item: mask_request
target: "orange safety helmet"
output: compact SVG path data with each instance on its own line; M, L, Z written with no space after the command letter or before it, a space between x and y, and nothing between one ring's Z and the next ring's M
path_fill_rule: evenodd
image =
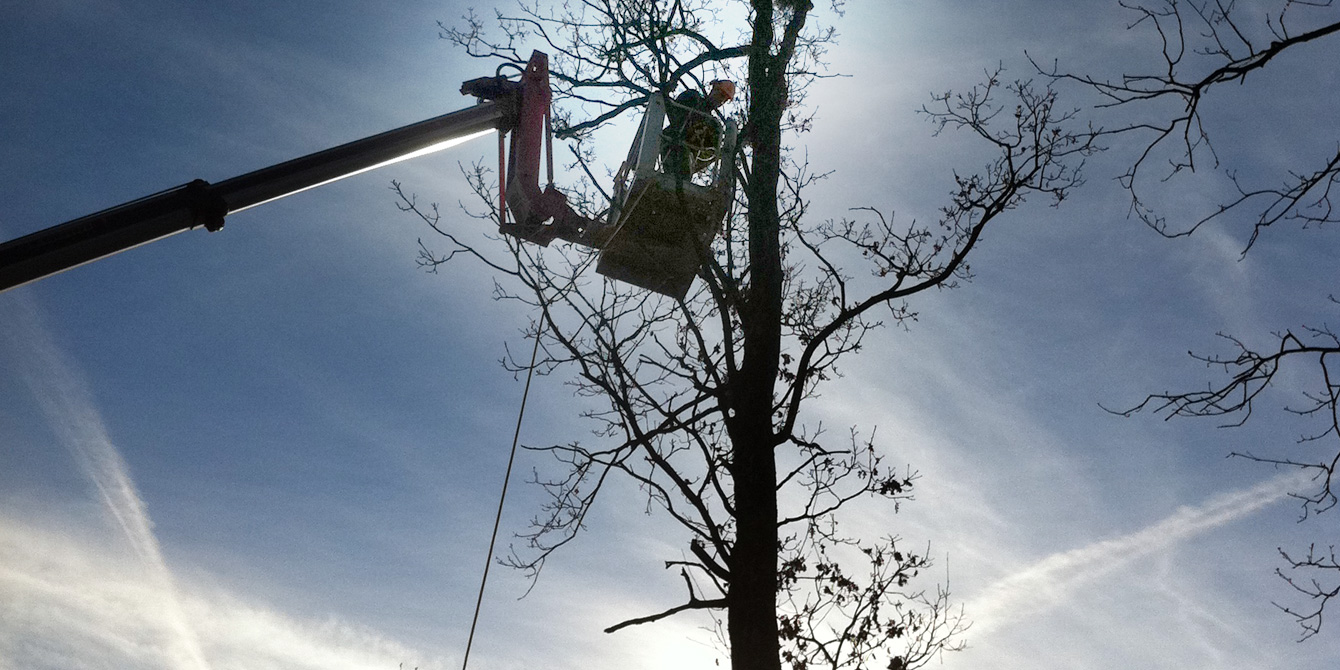
M712 81L709 95L709 99L713 100L719 105L734 98L736 90L736 86L732 81L723 79Z

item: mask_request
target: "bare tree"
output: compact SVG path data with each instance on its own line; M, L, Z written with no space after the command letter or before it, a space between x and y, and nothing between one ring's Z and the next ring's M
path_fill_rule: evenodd
M1314 119L1311 136L1319 153L1299 156L1285 174L1263 177L1242 165L1221 165L1215 146L1235 141L1233 135L1213 132L1202 116L1218 99L1209 94L1229 84L1247 86L1287 70L1284 54L1329 68L1340 45L1340 15L1329 0L1287 0L1253 3L1218 0L1164 0L1146 3L1122 2L1136 17L1130 28L1151 30L1161 50L1161 68L1151 73L1126 74L1115 80L1059 72L1054 65L1038 70L1057 80L1077 83L1103 96L1098 108L1119 109L1124 119L1096 134L1108 143L1132 140L1139 149L1119 183L1129 192L1132 214L1167 238L1187 236L1212 223L1244 228L1243 256L1270 228L1285 225L1316 229L1340 220L1332 201L1332 190L1340 184L1340 140L1330 119ZM1123 414L1146 410L1174 416L1222 418L1232 427L1245 424L1283 370L1312 371L1311 388L1303 405L1284 407L1286 411L1315 422L1298 441L1303 444L1330 443L1326 456L1315 461L1288 456L1265 456L1245 451L1232 454L1272 465L1314 471L1314 488L1296 492L1305 519L1333 508L1337 500L1333 487L1340 450L1340 378L1332 367L1340 353L1340 336L1324 325L1304 325L1272 333L1264 345L1249 344L1243 336L1223 334L1229 353L1192 356L1224 375L1203 390L1156 394ZM1313 544L1303 552L1278 550L1286 565L1277 572L1303 599L1304 605L1277 605L1298 620L1304 640L1320 631L1327 602L1340 593L1340 569L1332 544L1323 549ZM1231 197L1189 221L1168 220L1151 190L1185 188L1181 179L1197 171L1220 171L1235 190ZM1331 296L1317 317L1320 322L1337 303ZM1279 105L1266 105L1266 114L1281 114Z
M592 178L573 186L569 197L595 215L605 201L588 139L608 123L641 110L650 97L724 77L742 81L743 148L727 162L740 182L735 206L703 257L697 283L685 298L669 298L591 275L592 249L559 245L543 249L505 239L507 255L470 246L441 226L437 209L421 208L402 190L403 207L420 215L446 240L444 251L423 244L421 262L431 269L461 253L478 258L502 276L497 295L524 304L539 315L529 335L539 338L542 371L571 370L578 393L588 399L598 439L533 448L556 457L561 472L539 482L550 497L511 563L536 575L552 553L577 537L602 488L613 476L626 478L685 533L685 552L664 563L682 578L686 597L672 607L609 626L610 632L692 610L709 611L721 627L736 669L916 667L955 643L966 624L943 586L927 592L912 581L931 564L926 552L907 551L896 537L852 538L840 531L838 513L852 501L873 496L896 502L909 499L916 474L884 464L869 426L830 436L805 404L839 375L838 360L859 350L871 330L915 318L912 298L931 289L951 287L970 277L967 260L989 224L1035 194L1059 201L1079 180L1077 169L1090 144L1065 126L1073 114L1057 108L1052 91L987 72L987 82L964 93L936 96L923 111L939 130L966 130L994 148L995 158L976 174L957 176L935 221L900 224L880 210L857 207L850 217L821 220L811 215L803 190L822 177L790 150L815 120L803 103L806 88L823 73L823 57L836 33L815 21L840 17L840 1L818 11L807 1L755 0L724 5L704 0L589 0L551 9L547 3L525 4L486 23L473 14L443 34L476 56L518 66L537 42L551 55L556 81L556 131L573 142L573 165ZM498 223L491 173L477 165L466 176L486 207L476 216ZM726 16L748 17L737 27Z

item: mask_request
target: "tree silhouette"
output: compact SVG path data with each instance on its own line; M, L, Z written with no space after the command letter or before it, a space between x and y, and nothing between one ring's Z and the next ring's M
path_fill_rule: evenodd
M912 300L925 291L956 286L971 276L967 261L987 226L1034 194L1060 201L1079 181L1079 160L1091 150L1086 134L1067 128L1073 114L1057 108L1053 91L988 73L986 82L966 92L937 94L922 111L938 131L967 130L992 147L995 157L978 172L956 176L935 221L902 223L880 210L857 205L847 217L821 219L810 213L804 190L826 174L814 172L794 148L816 120L805 104L806 89L819 77L836 32L816 23L841 17L840 1L818 10L808 1L759 0L725 5L704 0L594 0L557 7L534 2L486 23L474 13L442 33L474 56L520 66L534 45L550 53L554 80L556 133L571 142L574 169L590 177L570 187L569 199L594 217L607 201L591 139L605 127L642 109L651 97L725 78L741 82L739 103L722 111L742 116L742 149L728 161L739 182L737 197L686 298L674 299L593 276L594 250L560 244L543 249L506 239L506 256L469 245L445 229L436 208L421 208L402 190L403 205L440 232L445 248L423 244L420 262L430 270L460 254L479 259L502 276L497 295L536 311L530 334L539 338L541 372L569 371L599 435L595 443L571 442L531 448L551 454L561 466L555 476L539 478L548 500L509 563L537 575L550 555L576 537L609 478L625 477L685 533L685 554L666 561L684 583L684 600L661 611L611 625L610 632L692 610L708 610L717 621L735 669L917 667L956 642L966 624L943 586L928 591L912 583L931 563L926 553L906 550L897 537L855 538L842 533L838 513L850 502L871 496L895 502L909 499L916 473L886 466L876 446L874 427L855 427L832 436L805 403L839 377L838 360L859 351L867 334L885 324L906 325L917 316ZM465 172L484 209L475 216L498 223L492 174L478 164Z
M1215 148L1241 139L1215 131L1202 115L1225 98L1210 95L1230 85L1247 86L1298 68L1333 62L1340 39L1340 14L1329 0L1300 0L1247 4L1216 0L1147 2L1122 4L1136 17L1130 28L1151 30L1161 51L1159 70L1111 79L1059 72L1055 66L1037 66L1040 72L1058 81L1077 83L1103 97L1099 107L1121 111L1121 121L1096 133L1098 142L1133 142L1139 151L1119 180L1129 194L1132 213L1158 233L1171 238L1188 236L1211 224L1245 228L1242 255L1248 254L1263 234L1282 226L1316 229L1340 221L1331 193L1340 183L1340 141L1331 118L1306 119L1315 152L1297 155L1283 174L1262 176L1258 166L1221 163ZM1333 486L1340 455L1340 386L1340 336L1322 321L1338 302L1329 296L1317 316L1322 325L1303 325L1274 332L1261 344L1249 344L1245 335L1221 334L1229 349L1225 354L1191 354L1197 360L1223 372L1223 377L1196 391L1153 394L1124 414L1147 410L1172 416L1221 418L1231 426L1243 425L1285 370L1312 374L1304 402L1284 409L1312 422L1298 442L1305 444L1330 443L1325 455L1317 461L1243 451L1232 454L1272 465L1299 468L1314 472L1315 487L1295 493L1305 519L1333 508L1337 501ZM1287 566L1277 572L1305 600L1303 605L1278 605L1302 625L1304 640L1320 631L1327 602L1340 593L1340 567L1332 545L1324 549L1314 544L1303 551L1279 550ZM1196 172L1221 171L1234 190L1229 198L1190 220L1170 220L1160 209L1187 187L1186 178ZM1272 101L1263 106L1266 124L1285 118L1299 122L1288 106Z

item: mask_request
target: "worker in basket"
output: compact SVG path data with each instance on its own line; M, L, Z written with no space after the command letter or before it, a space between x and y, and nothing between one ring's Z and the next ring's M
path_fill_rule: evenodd
M681 178L688 178L712 164L717 159L716 152L721 132L721 124L711 113L733 98L735 94L735 84L728 80L714 80L706 96L699 91L690 89L676 97L669 105L666 113L668 124L662 135L662 164L664 173Z

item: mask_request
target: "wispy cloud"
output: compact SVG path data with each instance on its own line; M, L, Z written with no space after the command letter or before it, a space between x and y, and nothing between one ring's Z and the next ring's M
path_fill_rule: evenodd
M119 524L127 540L148 571L148 575L162 595L160 602L165 620L175 635L169 652L179 667L209 669L196 634L189 625L176 596L176 590L143 501L129 475L127 466L109 437L106 427L93 401L86 382L76 366L55 343L43 321L37 304L24 292L9 298L13 310L2 333L18 353L19 372L36 398L54 431L75 457L81 468L97 490L106 508Z
M1308 473L1294 472L1275 477L1256 486L1215 496L1199 506L1181 508L1161 521L1126 535L1093 543L1079 548L1051 555L997 581L968 603L966 609L974 622L973 633L981 635L1065 603L1077 588L1136 560L1163 550L1179 542L1242 518L1282 499L1306 480Z
M190 623L197 649L215 669L280 670L389 670L404 662L406 667L430 670L448 667L443 659L430 657L368 629L335 619L304 622L218 591L185 584L169 593L160 580L146 572L139 557L110 551L95 528L57 529L48 520L36 525L0 515L0 669L19 670L101 668L110 667L150 670L187 668L168 618L178 617Z
M40 307L23 290L4 296L7 318L0 321L0 345L13 352L19 374L36 398L54 433L73 455L134 556L120 552L95 528L71 528L71 519L48 520L35 524L0 515L0 669L109 667L219 669L313 668L355 670L394 668L400 661L426 670L443 664L366 629L331 620L317 623L302 622L238 600L226 594L179 588L167 565L144 502L108 432L85 379L74 361L60 349L45 324Z

